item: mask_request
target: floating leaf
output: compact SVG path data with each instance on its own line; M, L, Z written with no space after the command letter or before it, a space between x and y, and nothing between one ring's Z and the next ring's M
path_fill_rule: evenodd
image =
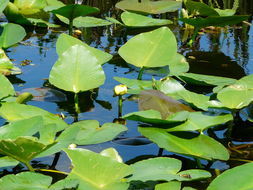
M189 115L187 121L184 123L175 127L171 128L167 130L168 132L177 131L190 131L199 130L203 131L210 127L226 123L227 122L233 120L233 116L230 114L223 115L217 116L213 116L205 115L201 112L196 112L192 113L189 113Z
M237 16L212 16L205 18L200 18L202 17L196 18L180 18L180 20L195 27L201 28L209 26L219 26L223 27L224 26L237 24L243 21L248 20L249 16L239 15L235 15Z
M19 164L19 161L16 160L12 158L7 156L2 156L4 157L0 157L0 168L5 167L15 166ZM1 178L0 180L1 182Z
M218 100L220 100L223 105L231 109L240 109L250 104L253 100L253 75L248 75L235 82L235 83L224 88L218 92L217 96Z
M185 170L178 173L176 174L180 177L178 178L177 179L177 180L182 181L188 181L199 180L208 178L212 177L211 173L207 171L198 169L192 169L188 170Z
M50 11L61 8L62 7L66 5L62 2L58 0L45 0L47 1L47 5L48 6L44 7L44 11Z
M165 25L172 24L172 21L165 19L156 19L145 16L139 14L128 12L123 12L121 15L121 19L123 23L127 26L134 27L141 27L156 26L160 26Z
M4 75L0 74L0 82L1 86L0 91L0 100L6 97L15 95L15 91L12 85L9 81Z
M127 130L127 129L124 125L113 123L107 123L103 124L100 128L98 121L94 120L85 120L87 121L82 121L74 123L72 127L77 127L81 129L77 135L75 142L76 144L83 145L96 144L112 140L113 139L122 132Z
M68 155L72 161L73 167L74 167L70 173L67 178L70 179L78 179L80 182L78 190L84 189L95 190L100 190L102 189L107 190L109 189L114 190L118 189L123 190L127 190L129 185L128 183L124 182L123 178L131 174L132 170L130 166L119 162L106 156L101 155L85 149L75 149L73 150L64 150ZM80 164L84 162L86 164Z
M120 47L119 51L119 55L127 62L137 67L159 67L169 65L173 61L177 54L177 44L176 39L174 35L169 28L165 27L160 28L149 32L139 34L130 39L127 43Z
M138 128L141 134L148 138L152 141L156 143L160 148L164 148L169 151L186 155L189 155L209 160L213 159L228 160L229 158L229 154L227 150L223 145L211 138L202 134L198 134L190 132L180 132L168 133L165 129L155 128L149 128L140 127Z
M2 189L15 190L21 189L30 190L35 190L33 189L40 190L48 190L48 186L50 185L52 181L52 177L44 175L38 173L30 172L23 172L15 175L13 174L7 175L5 176L0 179L0 185Z
M185 4L187 11L189 11L190 14L196 14L202 16L219 16L219 14L212 8L206 4L201 2L197 2L189 0L187 0L185 3Z
M150 110L141 111L135 112L130 113L123 116L124 119L138 121L151 124L166 125L175 124L179 124L183 122L188 118L189 114L190 113L185 111L179 112L178 112L169 116L168 118L164 119L161 118L161 113L158 111L150 109Z
M9 139L15 139L19 137L20 136L32 136L40 130L43 126L43 120L41 116L36 116L31 118L15 121L3 126L0 129L0 140Z
M54 144L50 144L46 145L39 142L38 143L38 139L31 137L18 137L18 138L14 140L8 139L4 140L0 140L0 154L8 156L17 160L21 162L26 164L42 152L46 150Z
M248 179L252 179L253 177L253 172L252 174L253 167L253 163L248 163L228 170L223 173L213 180L209 186L208 186L207 190L223 190L225 186L226 190L249 190L253 188L253 181ZM233 180L233 183L231 183L231 180Z
M112 57L112 55L102 51L95 48L91 47L85 43L79 40L78 39L66 34L61 34L58 38L56 45L56 50L59 57L62 54L71 47L75 45L81 45L85 47L87 49L97 58L99 64L101 64L101 65L109 61Z
M69 180L67 179L61 180L50 186L52 182L52 177L44 175L39 173L29 172L23 172L15 175L13 174L7 175L5 176L0 179L0 184L1 188L11 190L35 190L33 189L40 190L58 190L71 189L77 187L79 181L75 180Z
M213 9L221 16L233 16L236 12L236 10L230 9L224 9L224 10L216 8L217 9Z
M16 24L10 23L6 23L8 24L2 24L1 23L0 28L3 28L3 30L0 36L0 48L7 48L23 40L23 39L26 35L25 29L21 26Z
M114 148L107 148L109 149L105 149L99 153L103 156L106 156L111 158L121 163L123 163L123 161L121 157L118 153Z
M47 5L47 1L45 0L14 0L14 4L20 9L22 10L23 9L42 9Z
M62 130L67 127L67 125L62 119L55 115L47 111L34 106L29 105L19 104L14 102L11 102L7 103L2 103L2 105L0 108L0 116L7 120L11 122L30 118L37 116L41 116L43 119L45 125L50 124L56 124L56 130L58 131Z
M62 54L61 54L59 58L51 70L49 78L49 82L57 87L67 91L78 93L78 92L90 90L96 88L100 86L104 83L105 79L105 75L103 70L101 66L96 58L90 50L82 45L74 45Z
M9 2L9 0L0 0L0 15L5 8Z
M95 27L111 25L112 23L106 20L105 20L98 18L94 17L90 17L86 16L84 17L80 16L82 17L78 17L73 20L73 26L78 27L76 28L83 27L87 28L90 27ZM62 16L58 15L57 16L60 20L66 24L69 24L69 20L66 18Z
M181 190L181 182L173 181L170 182L159 184L155 186L155 190L170 190L168 189L175 190Z
M69 19L70 20L72 20L78 17L82 16L86 16L86 15L99 12L99 9L94 7L91 7L86 5L72 4L73 5L68 5L61 7L58 9L51 11L55 14L57 14L65 17Z
M141 2L138 0L125 0L118 2L116 5L117 8L124 10L134 11L139 12L155 14L159 14L169 12L173 12L180 8L182 3L183 2L171 0L161 0L157 1L145 0L141 0Z
M137 162L131 165L132 166L134 170L133 174L129 179L130 181L137 180L143 181L143 182L151 180L154 181L160 180L165 181L170 181L175 179L177 174L181 168L181 161L173 158L165 158L159 157L157 158L153 158Z
M192 112L195 111L190 108L190 107L183 104L171 98L160 91L154 90L145 90L140 93L139 104L139 109L142 110L147 110L152 109L160 112L162 119L165 119L172 114L175 113L182 111L188 111Z

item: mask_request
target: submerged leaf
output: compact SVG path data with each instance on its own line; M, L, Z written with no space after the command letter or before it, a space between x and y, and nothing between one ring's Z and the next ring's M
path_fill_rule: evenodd
M185 105L178 101L171 98L160 91L154 90L145 90L140 93L139 104L139 110L147 110L151 109L159 111L162 117L162 119L165 119L172 114L178 112L182 111L186 111L193 112L194 110L190 107Z

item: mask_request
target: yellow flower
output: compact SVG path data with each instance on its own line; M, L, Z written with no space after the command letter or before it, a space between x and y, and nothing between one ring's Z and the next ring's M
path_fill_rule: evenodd
M114 88L114 92L116 96L123 95L127 93L127 86L122 84L118 85L117 84Z

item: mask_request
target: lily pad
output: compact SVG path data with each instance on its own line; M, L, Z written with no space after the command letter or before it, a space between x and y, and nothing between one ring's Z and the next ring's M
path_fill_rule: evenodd
M2 105L0 108L0 116L7 120L11 122L30 118L37 116L41 116L43 119L45 125L50 124L56 124L56 130L59 131L60 131L67 127L67 125L62 119L55 115L47 111L34 106L28 105L20 104L13 102L9 102L5 103L2 103Z
M177 190L181 190L181 183L182 182L172 181L170 182L159 184L155 186L155 190L166 190L170 189Z
M73 21L73 26L77 27L78 28L82 27L89 28L87 27L92 27L107 26L112 24L112 23L106 20L94 17L84 16L86 17L81 16L80 17L76 17ZM69 20L66 18L62 16L58 15L57 16L60 20L66 24L69 24Z
M23 39L26 35L25 29L21 26L16 24L10 23L6 23L8 24L1 24L0 27L4 29L3 30L0 36L0 48L7 48L23 40Z
M226 190L237 190L241 189L249 190L253 188L253 181L248 179L252 179L253 177L253 172L252 174L253 167L253 163L247 163L249 164L244 164L228 170L223 173L213 180L209 186L208 186L207 190L220 190L224 189L225 186L226 188ZM231 183L231 180L233 180L233 183Z
M12 158L7 156L2 156L4 157L0 157L0 168L5 167L15 166L19 164L19 161L16 160Z
M46 145L39 142L38 143L38 139L31 137L18 137L17 139L13 140L12 139L0 140L0 154L8 156L12 158L16 159L16 160L26 164L28 163L39 154L44 151L51 147L54 144L50 144Z
M0 100L6 97L15 95L15 91L12 85L9 81L4 75L0 74L0 82L1 86L0 93Z
M9 0L0 0L0 15L5 8L9 2Z
M215 159L224 160L228 160L229 158L229 154L227 150L223 145L211 138L207 136L202 134L198 134L190 132L180 132L168 133L165 129L145 127L139 127L138 129L140 132L142 134L158 145L161 148L163 148L169 151L181 154L194 156L196 157L205 159L210 160Z
M218 100L225 106L231 109L240 109L247 106L248 105L253 101L253 75L249 75L245 77L244 77L237 81L235 83L228 86L219 91L217 95Z
M76 127L80 128L80 130L77 135L75 142L76 144L83 145L96 144L112 140L118 135L122 132L126 131L127 129L124 125L113 123L107 123L103 124L100 128L98 121L94 120L87 120L83 121L77 122L72 125L73 128Z
M88 49L97 59L99 64L101 64L101 65L107 62L111 59L112 59L112 55L108 53L102 51L95 48L91 47L85 43L79 40L78 39L66 34L61 34L58 38L56 45L56 50L59 57L62 54L72 46L77 45L81 45Z
M14 74L12 75L19 74L21 73L21 69L18 69L20 68L14 66L14 65L6 55L3 49L0 48L0 74L7 75Z
M100 86L104 83L105 79L105 75L103 70L101 66L96 58L90 50L82 45L74 45L67 50L62 54L61 54L59 58L51 70L49 78L49 82L59 88L64 90L73 92L77 93L83 91L91 90ZM84 80L86 82L80 82Z
M169 28L165 27L160 28L149 32L139 34L130 39L127 43L120 47L119 51L119 55L127 62L137 67L159 67L169 65L171 61L177 54L177 44L176 39L174 35Z
M121 19L123 23L127 26L132 27L143 27L156 26L160 26L165 25L172 24L172 21L165 19L156 19L149 17L134 13L128 12L123 12L121 15Z
M95 190L99 190L104 189L102 190L114 189L127 190L129 185L129 184L125 182L124 178L132 173L132 169L130 166L126 165L106 156L101 155L85 149L75 149L73 150L65 150L72 162L73 168L67 178L70 179L78 179L80 182L78 190L84 189ZM84 163L86 164L79 164Z
M141 0L141 2L138 1L140 0L125 0L118 2L116 5L116 7L120 9L125 10L140 12L154 14L159 14L169 12L173 12L177 10L181 7L182 3L183 2L171 0L161 0L157 1L147 0Z

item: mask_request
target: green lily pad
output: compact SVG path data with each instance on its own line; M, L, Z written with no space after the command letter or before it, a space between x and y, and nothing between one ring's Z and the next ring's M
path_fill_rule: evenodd
M13 174L7 175L5 176L0 179L0 184L1 188L7 189L10 190L35 190L33 189L40 190L65 190L75 188L79 185L77 180L72 180L64 179L59 181L52 185L51 186L52 181L52 177L44 175L39 173L29 172L23 172L15 175Z
M78 39L66 34L61 34L58 38L56 45L56 50L59 57L62 54L72 46L77 45L81 45L83 46L91 52L95 56L98 61L98 63L102 65L103 64L107 62L111 59L112 59L112 55L108 53L102 51L98 49L91 47L85 43L79 40Z
M28 105L20 104L13 102L8 102L6 103L2 103L2 105L0 108L0 116L7 120L11 122L26 119L31 118L37 116L41 116L43 119L45 125L50 124L56 124L56 130L59 131L60 131L67 127L67 125L62 119L55 115L47 111L34 106Z
M49 82L57 87L66 91L69 91L77 93L83 91L91 90L100 86L104 83L105 79L105 75L103 69L96 58L90 50L82 45L74 45L67 50L62 54L61 54L59 58L55 64L50 71ZM79 82L84 81L86 82Z
M5 167L15 166L19 164L19 161L16 160L12 158L7 156L2 156L4 157L0 157L0 168Z
M9 2L9 0L0 0L0 15L5 8Z
M227 150L223 145L211 138L207 136L202 134L198 134L190 132L180 132L168 133L165 129L155 128L149 128L139 127L138 129L142 135L143 135L155 143L161 148L163 148L169 151L181 154L194 156L196 157L205 159L210 160L215 159L224 160L228 160L229 158L229 154Z
M21 26L16 24L10 23L6 23L8 24L1 24L0 27L3 28L3 31L0 36L0 48L7 48L23 40L23 39L26 35L25 29Z
M157 1L147 0L141 0L141 2L140 2L137 0L125 0L118 2L116 5L116 7L120 9L125 10L140 12L154 14L159 14L169 12L173 12L177 10L181 7L182 3L183 2L171 0L161 0Z
M82 27L89 28L87 27L92 27L107 26L112 24L112 23L106 20L94 17L84 16L86 17L81 16L80 17L76 17L73 21L73 26L77 27L78 28ZM69 20L66 18L60 15L56 15L60 20L66 24L69 24Z
M228 86L219 91L217 95L218 100L226 107L230 108L231 109L240 109L247 106L248 105L253 101L253 75L248 75L235 82L235 83Z
M83 145L96 144L112 140L118 135L122 132L126 131L127 129L124 125L113 123L107 123L103 124L100 128L98 121L94 120L87 120L83 121L77 122L72 125L73 128L76 127L80 128L80 130L77 135L75 142L76 144Z
M166 190L170 189L177 190L181 190L181 183L182 182L172 181L170 182L159 184L155 186L155 190Z
M137 67L159 67L169 65L171 61L177 54L177 43L174 35L169 28L165 27L161 27L161 28L154 30L150 32L142 33L133 37L119 49L119 55L127 62Z
M9 81L4 75L0 74L0 82L1 86L0 93L0 101L3 98L10 96L11 96L15 95L15 91L12 85Z
M6 55L3 49L0 48L0 74L7 75L14 74L12 75L16 74L20 74L21 73L21 69L18 69L20 68L14 66L14 65Z
M202 16L219 16L219 14L212 8L206 4L201 2L197 2L189 0L187 0L185 3L185 4L187 11L189 11L190 14L196 14Z
M65 150L72 162L73 168L67 178L70 179L78 179L80 182L78 190L84 189L95 190L107 190L109 189L114 190L118 189L123 190L127 190L129 185L124 179L124 178L132 173L132 168L125 164L116 161L106 156L101 155L85 149L75 149L73 150ZM86 164L80 164L84 162Z
M57 14L63 16L68 19L71 20L75 19L76 18L81 16L85 16L90 14L99 12L99 9L94 7L92 7L85 5L74 4L70 5L67 5L51 11L52 13Z
M199 74L191 73L183 73L178 76L188 83L196 85L211 86L229 85L234 83L236 80L236 79L224 77L208 75Z
M224 189L225 186L226 188L226 190L249 190L253 188L253 181L251 180L249 180L253 178L253 172L252 174L253 167L253 163L247 163L249 164L244 164L228 170L223 173L213 180L209 186L208 186L207 190L220 190ZM231 183L231 178L233 181L233 183Z
M132 27L143 27L156 26L160 26L165 25L172 24L172 21L165 19L156 19L149 17L134 13L128 12L123 12L121 15L121 19L123 23L127 26Z
M54 144L50 144L46 145L39 142L38 143L38 139L31 137L18 137L18 138L14 140L12 139L0 140L0 154L8 156L12 158L16 159L16 160L26 164L28 163L39 154L44 151L51 147Z

